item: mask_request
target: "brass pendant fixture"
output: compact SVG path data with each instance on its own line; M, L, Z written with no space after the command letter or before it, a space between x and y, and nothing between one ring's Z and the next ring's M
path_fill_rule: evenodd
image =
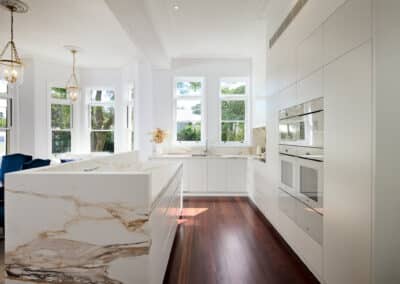
M0 54L0 79L7 81L11 85L20 85L23 80L23 74L24 68L23 63L19 56L14 40L14 13L26 13L29 9L27 5L21 1L17 0L0 0L0 5L4 7L10 11L11 15L11 29L10 33L11 37L10 41L8 42Z
M72 73L68 81L67 80L66 88L67 94L70 100L73 102L77 101L80 91L79 85L76 74L76 55L78 51L77 47L70 46L66 46L67 49L72 53L73 59Z

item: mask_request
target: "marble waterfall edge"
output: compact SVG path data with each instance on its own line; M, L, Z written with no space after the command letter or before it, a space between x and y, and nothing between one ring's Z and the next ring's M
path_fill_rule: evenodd
M180 183L182 167L178 164L154 162L139 163L126 153L116 156L62 166L11 174L6 177L6 283L115 283L161 283L165 270L173 239L170 235L175 233L180 204ZM97 170L85 171L89 166ZM158 228L165 228L164 232ZM164 235L161 239L158 234Z

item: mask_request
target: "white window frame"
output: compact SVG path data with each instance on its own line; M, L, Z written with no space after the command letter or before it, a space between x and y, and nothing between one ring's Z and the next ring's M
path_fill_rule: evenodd
M6 139L5 143L6 149L5 147L5 152L6 156L9 152L10 154L11 144L11 132L13 125L13 98L10 91L10 87L7 83L7 88L6 95L0 95L0 98L3 99L7 100L7 108L6 112L7 122L7 126L4 128L0 128L1 133L2 132L6 132Z
M206 117L206 99L205 95L206 93L205 88L206 90L205 77L196 76L194 77L175 77L173 81L173 137L172 142L173 140L173 145L178 146L201 146L205 145L205 142L207 138L206 133L206 122L207 124ZM201 137L200 141L177 141L177 104L178 100L200 100L201 104ZM201 90L199 95L185 96L181 96L177 94L177 83L181 81L200 81L202 86Z
M116 153L116 137L115 133L116 129L115 125L116 123L116 97L117 95L116 90L114 87L110 86L104 87L105 86L101 87L91 87L87 88L87 92L88 108L88 118L89 140L89 152L94 155L98 154L107 153ZM112 107L114 110L114 123L113 127L109 130L100 130L92 129L91 116L91 107L93 106ZM104 152L98 152L92 151L91 146L92 141L91 140L91 133L93 132L113 132L114 150L113 152L102 151ZM110 102L93 102L91 99L91 91L94 90L98 90L105 91L110 90L114 92L115 96L114 101Z
M50 156L56 157L57 156L66 154L70 154L72 151L73 133L74 124L73 126L74 119L73 121L74 113L74 106L70 99L69 100L68 95L66 99L57 99L52 97L52 88L64 88L64 84L58 84L54 83L56 84L50 84L48 87L48 121L49 137L48 142L49 140L49 152ZM67 105L71 107L70 118L70 128L68 129L60 129L54 128L53 130L51 116L52 115L51 111L51 107L53 104L62 105ZM53 131L61 131L70 132L71 142L70 140L71 146L71 150L70 152L60 153L53 153L52 142L52 135Z
M128 85L128 97L127 112L126 117L127 121L128 137L128 143L130 151L135 151L135 144L134 139L135 131L136 111L136 91L135 84L133 83Z
M249 77L222 77L219 81L218 98L219 96L219 105L218 109L219 115L218 127L219 131L218 136L218 141L219 145L233 147L242 146L246 147L250 145L250 88L250 81ZM242 122L242 120L230 121L222 120L222 101L244 101L245 105L245 116L244 125L245 129L244 133L245 137L243 142L235 141L222 141L222 122ZM246 91L244 95L223 95L221 91L222 82L236 82L238 81L242 81L246 83Z

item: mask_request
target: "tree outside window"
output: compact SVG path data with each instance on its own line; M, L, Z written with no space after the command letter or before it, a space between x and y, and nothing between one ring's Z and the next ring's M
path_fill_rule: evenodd
M90 128L91 152L114 152L114 128L115 116L114 109L115 93L113 90L105 89L91 89L90 92Z
M180 79L176 80L175 99L175 114L176 134L175 138L177 142L201 142L202 138L202 111L203 89L202 79L190 78L188 79Z
M52 154L58 154L71 152L71 139L72 117L72 105L67 96L66 88L52 87L50 100L51 100L50 108L51 116L51 136Z
M247 80L223 79L220 84L220 138L223 143L231 142L236 143L244 143L246 140L246 106L248 97L247 92Z

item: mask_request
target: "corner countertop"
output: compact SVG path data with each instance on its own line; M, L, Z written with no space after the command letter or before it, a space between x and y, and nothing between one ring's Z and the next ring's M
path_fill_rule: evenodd
M259 156L255 155L233 154L210 154L204 155L198 154L159 154L161 155L156 155L152 156L152 159L248 159L261 160L263 159Z

